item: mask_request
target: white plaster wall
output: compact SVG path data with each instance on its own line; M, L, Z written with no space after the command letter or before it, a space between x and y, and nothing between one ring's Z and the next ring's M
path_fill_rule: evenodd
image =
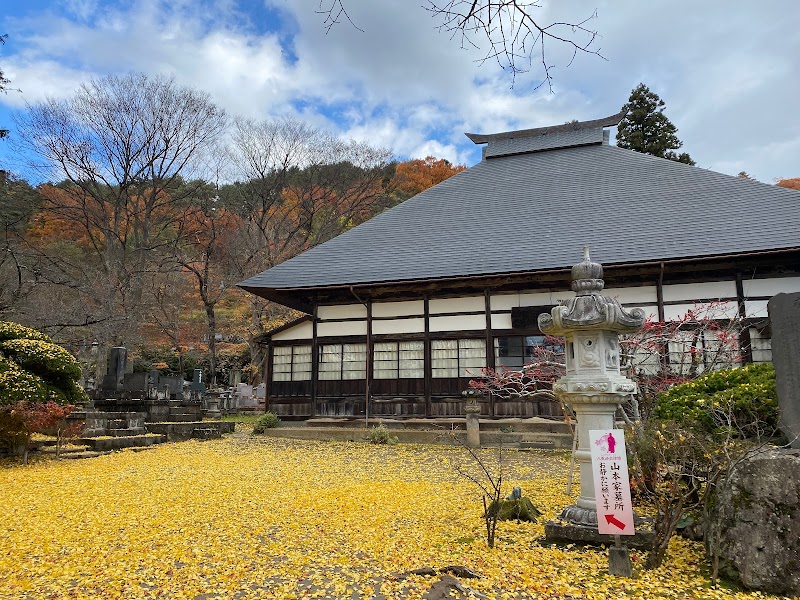
M386 302L373 303L372 308L372 313L373 317L388 317L418 315L424 315L424 300L410 301Z
M734 301L728 301L708 313L701 312L709 305L704 303L691 303L672 305L667 305L664 307L665 321L672 321L683 317L690 310L694 310L699 312L701 317L716 318L735 318L738 314L738 304Z
M324 319L364 318L367 316L366 306L359 304L350 304L348 305L320 306L318 308L318 319Z
M657 286L640 286L638 287L612 288L605 288L602 292L603 295L616 299L622 304L638 304L657 303Z
M486 320L485 315L463 315L461 316L430 317L430 331L433 332L473 330L485 329L486 325Z
M429 308L430 314L445 313L485 311L485 301L483 296L468 296L470 297L437 299L431 299L429 302Z
M417 333L424 333L424 318L411 318L409 319L379 320L372 320L372 326L373 334L394 334Z
M512 322L510 314L491 314L491 325L493 330L510 329L512 328Z
M366 335L367 331L366 321L351 321L347 322L318 323L317 328L317 333L318 337L346 336L351 335Z
M509 310L512 308L520 306L520 295L518 292L513 294L508 294L490 295L490 305L492 310Z
M663 285L663 291L664 301L693 300L703 298L708 299L737 298L735 281L720 281L718 282L708 282L685 284Z
M313 327L311 321L306 321L288 329L272 335L271 339L277 341L312 339L313 333Z
M784 278L758 279L747 280L743 280L744 297L772 296L778 293L790 293L800 291L800 277L788 277Z
M760 300L758 301L745 301L746 313L747 317L760 318L764 318L768 316L768 300Z

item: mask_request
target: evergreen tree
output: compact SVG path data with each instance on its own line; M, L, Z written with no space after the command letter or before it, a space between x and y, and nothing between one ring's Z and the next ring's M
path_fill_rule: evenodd
M650 91L648 87L641 83L632 92L627 103L622 108L627 114L619 124L616 138L618 147L624 148L691 165L696 164L686 152L678 154L674 151L681 147L682 143L676 135L677 129L674 125L663 113L665 103L658 95Z

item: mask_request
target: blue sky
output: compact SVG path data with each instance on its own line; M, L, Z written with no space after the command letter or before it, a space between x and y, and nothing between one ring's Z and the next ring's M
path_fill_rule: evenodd
M180 83L206 91L231 114L267 120L290 114L336 134L389 148L400 158L435 156L470 165L478 161L480 153L463 132L487 133L603 117L617 112L634 86L643 81L663 98L685 148L701 167L731 174L744 170L763 182L800 175L800 28L800 1L764 0L758 3L678 0L658 4L636 0L543 0L536 14L543 21L580 20L598 11L590 25L600 33L596 46L606 59L580 54L568 68L568 58L559 46L548 46L550 60L555 66L554 94L539 85L542 74L537 65L515 79L490 61L480 65L481 50L466 49L436 29L437 21L416 0L343 0L357 28L343 22L326 32L319 0L134 0L0 0L0 33L9 33L7 44L0 49L0 66L16 90L0 96L0 124L12 127L10 113L49 96L65 97L92 77L136 71L172 75ZM0 167L32 177L9 143L0 140Z

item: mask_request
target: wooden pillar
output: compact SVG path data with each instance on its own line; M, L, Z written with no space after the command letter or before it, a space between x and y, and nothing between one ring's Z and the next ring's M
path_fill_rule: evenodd
M742 360L743 363L748 364L753 362L752 349L752 342L749 328L747 325L747 316L745 298L743 286L743 282L741 273L737 273L736 278L736 285L738 313L740 319L741 327L739 338L739 342Z
M274 347L270 339L270 342L267 347L265 387L265 412L269 411L270 398L272 394L273 376L273 363Z
M484 290L485 308L486 330L485 336L486 342L486 363L488 368L495 369L495 358L492 327L491 316L491 297L489 288ZM490 393L489 398L489 416L495 417L494 395Z
M664 322L665 320L664 298L663 295L663 280L665 267L664 262L660 262L660 270L659 277L657 281L657 309L658 317L659 321Z
M316 405L318 382L318 375L319 353L317 331L318 311L318 307L315 301L313 306L312 321L312 350L311 348L312 358L311 387L311 416L313 417L317 415Z
M372 371L374 348L374 343L372 337L372 299L370 298L365 302L366 312L366 345L365 368L365 415L367 422L371 413L371 393Z
M663 323L665 320L665 313L663 287L663 282L665 266L664 262L660 262L660 268L659 277L657 281L657 306L658 320ZM669 350L668 343L662 343L660 349L660 356L659 356L662 373L666 373L669 369Z
M430 319L429 298L427 294L423 295L424 312L424 384L425 406L425 416L429 418L432 414L432 360L431 344L430 327Z

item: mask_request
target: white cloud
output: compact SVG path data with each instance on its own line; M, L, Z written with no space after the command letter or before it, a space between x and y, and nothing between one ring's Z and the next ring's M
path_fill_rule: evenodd
M547 47L555 67L554 95L544 87L534 90L542 75L534 58L531 73L519 76L512 90L510 77L490 61L480 66L481 51L466 49L435 29L436 22L419 4L401 0L344 0L357 29L345 21L326 33L317 2L263 0L289 24L282 32L260 25L258 14L243 14L244 6L235 0L181 1L149 0L117 5L93 0L67 0L67 13L24 11L3 24L15 37L4 50L3 70L25 94L7 94L0 102L14 107L50 94L66 96L89 77L132 70L174 75L179 82L205 90L232 114L262 119L292 113L318 126L392 149L400 156L440 155L454 162L475 161L480 153L463 135L465 131L485 133L602 117L616 112L640 80L661 95L685 145L699 165L734 173L743 169L764 181L800 174L800 132L795 105L800 93L800 38L794 28L800 8L772 2L732 7L722 0L694 3L682 0L658 6L634 0L597 0L598 18L589 23L601 32L598 45L605 59L579 53L569 68L563 67L570 55L555 44ZM537 14L542 20L585 17L592 13L583 0L547 1Z

